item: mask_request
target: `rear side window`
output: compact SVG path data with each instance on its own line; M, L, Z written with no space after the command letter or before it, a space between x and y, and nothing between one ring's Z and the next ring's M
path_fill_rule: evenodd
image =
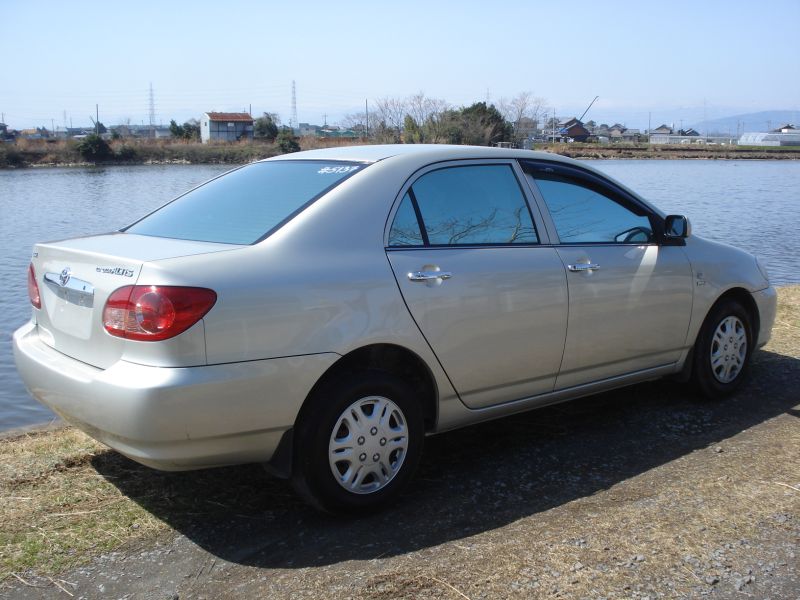
M124 230L129 233L162 237L235 244L251 244L263 239L301 211L312 202L365 166L354 163L311 161L276 161L251 164L198 187L157 210Z
M524 195L513 171L509 165L470 165L439 169L421 176L412 186L399 207L389 235L389 246L429 245L435 246L527 244L539 242Z

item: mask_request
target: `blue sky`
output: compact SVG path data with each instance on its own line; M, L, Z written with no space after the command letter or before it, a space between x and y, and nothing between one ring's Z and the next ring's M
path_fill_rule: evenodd
M595 95L600 97L586 118L646 128L650 113L654 127L663 122L692 122L740 113L773 109L800 110L800 51L797 44L800 0L655 2L617 0L595 1L482 1L329 2L150 1L120 2L5 0L0 4L2 68L0 109L10 127L57 126L87 124L98 102L104 124L148 122L148 87L152 82L158 122L183 121L209 110L245 110L277 112L285 123L291 118L291 82L296 80L299 121L336 123L346 114L363 110L364 100L389 96L402 97L420 91L458 106L488 98L493 101L530 90L561 116L580 115Z

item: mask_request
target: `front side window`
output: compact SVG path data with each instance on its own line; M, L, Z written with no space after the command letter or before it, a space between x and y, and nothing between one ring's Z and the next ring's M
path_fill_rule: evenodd
M213 180L187 193L123 230L128 233L180 239L236 244L252 244L266 237L316 199L331 190L349 176L364 168L363 164L341 162L291 160L254 163Z
M651 222L643 210L640 214L609 197L594 186L556 173L548 169L536 173L532 176L543 198L554 223L561 243L567 244L582 243L648 243L654 240Z
M525 198L512 168L508 165L473 165L444 168L426 173L414 183L399 206L389 237L389 246L420 245L443 246L525 244L538 243L538 238Z

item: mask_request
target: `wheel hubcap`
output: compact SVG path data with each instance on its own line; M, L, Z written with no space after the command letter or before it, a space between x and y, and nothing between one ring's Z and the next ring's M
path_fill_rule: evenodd
M329 444L329 463L335 479L347 491L359 494L373 493L385 487L394 477L402 466L408 449L408 431L405 418L399 407L389 399L377 396L370 396L356 401L341 414L334 427Z
M729 383L736 379L744 366L747 353L747 339L745 327L741 320L735 316L728 316L719 323L714 333L711 344L710 357L711 368L715 378L721 383Z

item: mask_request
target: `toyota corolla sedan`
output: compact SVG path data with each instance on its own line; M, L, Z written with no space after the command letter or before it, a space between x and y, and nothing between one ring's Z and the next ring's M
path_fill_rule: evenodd
M86 433L136 461L162 470L181 470L259 461L289 479L305 499L323 510L358 512L387 502L408 482L421 456L424 436L667 375L692 381L702 394L716 399L733 393L746 376L751 353L768 341L776 310L776 294L763 267L748 253L692 235L686 216L664 214L629 189L584 164L542 152L459 146L394 145L339 148L289 154L241 167L197 187L118 232L35 245L27 276L33 318L13 335L17 368L33 396Z

